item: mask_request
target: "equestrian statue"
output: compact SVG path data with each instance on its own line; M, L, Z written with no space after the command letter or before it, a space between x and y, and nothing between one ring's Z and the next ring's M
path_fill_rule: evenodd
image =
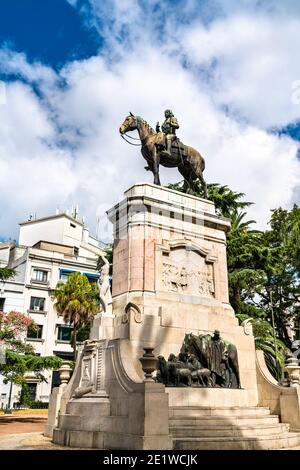
M181 142L176 135L176 131L179 127L178 121L170 109L165 111L165 120L160 129L159 123L156 124L156 131L143 119L139 116L136 116L131 113L126 117L119 130L121 135L125 140L133 145L141 145L141 152L147 163L146 170L152 171L154 178L154 184L161 185L159 174L159 165L170 168L177 167L179 171L184 178L184 191L191 194L195 191L195 182L198 178L202 185L204 196L207 199L207 188L206 183L203 177L203 172L205 168L205 161L198 151L192 147L186 145ZM132 143L126 140L125 135L128 131L138 130L140 144ZM128 138L135 139L127 135Z

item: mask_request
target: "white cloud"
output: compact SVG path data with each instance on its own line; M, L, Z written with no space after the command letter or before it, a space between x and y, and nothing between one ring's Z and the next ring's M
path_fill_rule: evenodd
M217 21L207 28L200 25L186 31L182 40L183 49L191 64L208 68L212 67L211 91L217 103L228 106L252 123L265 128L273 126L281 126L300 117L300 108L292 103L292 83L299 78L300 62L298 47L300 40L300 19L261 16L235 16Z
M17 222L22 221L32 212L36 212L41 215L55 209L56 205L65 200L76 190L76 175L73 171L73 162L68 152L64 152L49 144L55 137L55 131L48 118L47 113L43 108L37 97L33 94L29 87L20 83L14 83L6 85L6 104L0 106L0 165L1 185L0 208L0 233L2 237L16 236L17 228Z
M121 198L123 191L136 182L145 181L152 182L152 175L144 171L144 162L138 148L127 145L119 136L118 127L129 111L142 116L152 125L163 118L163 110L171 106L181 125L178 134L182 141L197 148L206 158L205 176L208 182L227 184L234 190L246 193L247 200L255 201L251 216L265 226L271 208L290 205L299 193L299 164L296 156L297 146L291 139L267 133L265 128L276 123L286 123L298 115L297 107L288 103L288 84L298 67L298 59L293 41L298 38L297 21L287 17L282 25L271 18L255 18L251 15L219 19L206 28L200 23L188 29L178 25L176 41L171 34L162 44L149 43L147 34L129 48L127 42L118 45L119 60L113 64L108 54L67 64L58 74L41 64L29 64L25 56L6 51L0 51L0 66L42 87L42 99L35 95L30 86L16 82L8 85L7 104L0 106L0 172L1 176L0 221L0 235L15 234L15 224L33 211L41 215L53 212L57 206L64 208L73 204L79 204L82 215L86 215L91 229L95 229L97 215L103 218L104 212ZM175 170L161 169L162 183L181 180L181 175ZM127 27L137 22L131 38L140 34L140 23L133 13L126 18ZM193 67L182 66L182 52L186 53ZM229 104L236 113L229 115L224 111L223 104ZM104 223L100 228L100 236L106 237ZM118 15L117 31L124 24ZM208 79L208 71L212 74L213 80ZM248 119L239 120L239 114ZM109 45L114 47L115 37Z
M5 47L0 50L0 58L1 72L5 74L15 74L16 76L21 75L25 79L31 82L37 82L41 85L52 82L56 80L56 73L50 68L44 65L37 61L32 64L29 64L24 53L18 53L13 51Z

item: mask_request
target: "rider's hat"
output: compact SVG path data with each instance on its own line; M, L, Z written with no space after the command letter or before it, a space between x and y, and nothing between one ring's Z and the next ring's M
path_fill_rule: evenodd
M173 114L172 110L169 109L165 110L165 114L164 112L165 116L167 115L169 115L173 116Z

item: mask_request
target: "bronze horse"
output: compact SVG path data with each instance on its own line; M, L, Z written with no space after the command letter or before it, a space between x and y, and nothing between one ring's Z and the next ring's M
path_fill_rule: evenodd
M161 133L158 133L143 119L130 113L121 125L119 130L122 136L129 131L137 130L141 143L141 152L148 165L146 169L152 171L154 178L154 184L161 185L159 175L159 165L169 168L178 167L179 171L184 178L184 189L187 193L191 193L195 190L194 181L198 178L202 185L204 193L204 197L207 198L207 188L206 183L203 177L203 172L205 168L205 161L198 151L191 147L183 144L177 139L172 142L171 157L166 154L162 145Z
M191 333L185 335L183 344L181 348L181 352L183 353L187 352L195 354L195 355L203 365L205 368L209 368L209 362L210 364L209 355L209 344L211 340L211 335L208 334L204 335L195 335ZM239 370L237 351L235 345L227 341L224 341L227 347L228 354L227 373L227 380L220 386L224 386L228 388L241 388Z

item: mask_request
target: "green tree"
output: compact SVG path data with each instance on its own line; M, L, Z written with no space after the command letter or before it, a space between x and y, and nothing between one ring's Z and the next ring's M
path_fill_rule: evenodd
M96 298L97 287L89 282L85 275L74 271L70 276L66 283L59 282L55 291L55 307L58 313L62 315L65 323L73 325L72 343L75 359L76 357L76 350L77 332L79 327L81 328L88 323L90 323L91 318L98 312L99 308Z
M16 273L15 269L10 268L6 267L2 267L1 269L0 267L0 281L4 281L14 276Z
M104 250L105 251L105 255L111 265L113 262L113 247L112 245L108 245Z
M273 315L278 338L284 342L289 349L291 345L291 341L289 331L292 324L299 327L300 317L300 264L299 260L300 246L300 208L296 205L290 210L284 210L280 208L272 211L270 223L270 229L264 233L264 243L269 249L270 255L268 261L265 266L265 282L258 285L256 290L259 295L259 306L264 310L267 320L272 321Z
M34 348L30 345L25 343L24 339L28 328L35 328L36 325L32 318L15 311L7 313L0 312L0 343L4 352L4 359L0 364L0 372L4 377L4 383L12 382L18 385L23 385L26 383L25 374L30 372L35 374L35 377L41 381L46 381L43 371L49 369L58 369L63 361L55 356L47 356L42 357L34 354Z
M245 221L246 212L233 212L231 218L231 228L227 235L227 256L229 283L230 302L237 314L240 313L241 303L252 299L256 286L260 283L264 282L265 276L265 264L269 254L268 248L262 243L263 233L257 230L252 230L251 226L256 222L253 220Z
M282 379L283 371L285 363L285 358L286 346L281 340L276 337L274 339L274 333L271 325L268 321L264 319L264 313L257 309L251 309L250 305L247 313L236 314L240 322L240 323L250 318L252 324L255 343L255 348L263 351L267 367L273 376L279 381Z

